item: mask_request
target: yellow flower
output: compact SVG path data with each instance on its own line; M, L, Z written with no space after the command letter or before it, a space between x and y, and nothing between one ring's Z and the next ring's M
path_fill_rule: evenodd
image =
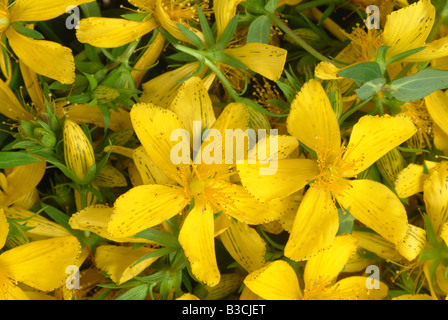
M23 197L27 195L34 190L44 176L46 165L45 160L30 164L14 167L15 168L5 169L5 173L0 173L0 207L7 207L13 205Z
M170 33L174 37L187 43L191 41L182 33L177 25L178 23L182 24L190 29L203 40L202 33L187 24L191 19L195 20L197 15L195 6L190 4L190 1L170 0L156 0L152 1L136 0L129 0L130 3L138 8L138 13L145 13L148 15L141 21L132 21L120 18L112 18L92 17L81 20L77 32L77 37L80 42L87 43L97 47L108 48L112 48L122 46L136 40L160 26Z
M91 2L91 0L62 0L54 1L46 0L42 1L22 0L15 1L12 5L8 5L8 0L0 0L0 29L1 37L5 36L8 40L11 47L21 62L39 74L56 80L64 84L70 84L74 82L75 76L75 68L73 55L70 49L59 44L51 41L33 39L23 35L16 31L15 24L18 24L29 21L43 21L52 19L64 14L68 6L81 4Z
M28 296L17 284L17 282L23 283L36 289L47 292L51 291L64 285L67 277L66 268L71 265L76 265L79 256L81 251L81 246L78 240L73 236L65 236L31 242L5 251L0 256L0 300L27 300ZM3 209L0 209L0 248L4 246L8 233L9 225L4 214Z
M281 198L293 194L309 184L310 188L306 191L296 215L289 239L285 248L285 255L294 260L306 260L332 244L339 226L338 213L334 201L347 210L362 223L369 227L394 244L398 244L405 238L408 231L408 224L406 211L398 198L391 190L382 184L371 180L351 180L358 174L367 169L382 156L414 135L417 130L410 119L402 115L393 117L364 116L354 126L347 146L341 145L341 135L336 116L321 84L315 80L310 80L302 88L292 103L290 113L287 119L288 132L306 146L316 153L317 159L279 159L277 172L271 175L258 175L262 164L238 164L237 168L243 185L255 196L264 201Z
M244 281L245 285L253 292L265 299L272 300L380 300L386 297L388 292L388 287L377 279L379 288L367 288L367 282L371 283L369 278L362 276L353 276L345 277L339 280L337 278L351 257L355 254L357 247L355 238L349 234L337 236L332 246L327 250L318 254L314 257L308 260L305 266L303 278L304 282L303 286L300 285L295 270L286 262L282 260L277 260L269 263L262 268L248 275Z
M423 198L426 208L426 212L430 220L435 233L448 244L448 217L446 213L446 209L448 201L448 161L444 161L439 163L427 162L425 164L428 170L426 173L423 165L411 164L400 173L395 184L397 193L401 197L408 197L423 191Z
M225 218L230 217L248 224L259 224L279 218L282 212L280 203L269 203L262 206L241 186L229 182L229 178L233 173L228 171L231 166L224 164L206 164L208 158L204 158L200 164L174 164L170 157L172 149L178 144L170 139L173 130L181 129L192 132L192 121L201 121L201 131L206 128L216 129L224 139L224 129L240 129L244 130L248 128L249 116L246 106L240 103L232 103L227 106L216 121L210 99L204 86L199 78L194 77L185 83L171 106L172 110L162 109L150 104L137 104L132 108L131 117L135 131L146 152L156 166L174 182L170 184L148 184L136 186L118 198L114 205L115 210L108 224L108 233L115 237L129 237L145 229L153 227L178 214L190 203L194 206L185 217L179 236L179 240L190 263L193 274L201 281L211 286L219 283L220 275L217 265L214 248L215 225L214 214L222 211ZM207 141L201 145L201 151L215 144ZM184 136L185 141L191 146L189 139ZM222 148L226 149L223 141Z
M335 59L350 65L370 61L376 60L377 51L380 46L388 46L391 48L387 52L387 58L394 56L409 50L425 47L423 50L408 57L403 61L412 62L430 61L448 55L448 37L441 38L428 43L426 41L434 24L436 11L430 0L421 0L417 2L393 12L387 16L387 20L382 33L374 29L365 31L357 27L352 34L348 36L352 41ZM316 68L316 76L322 79L336 79L339 69L329 62L320 62Z
M64 156L67 167L82 181L84 181L90 168L95 164L95 157L93 148L91 143L80 126L72 120L66 119L64 123L63 131L64 151Z

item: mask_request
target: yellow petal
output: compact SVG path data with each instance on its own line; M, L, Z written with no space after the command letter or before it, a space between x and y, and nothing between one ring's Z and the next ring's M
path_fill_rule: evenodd
M432 226L437 235L439 234L442 226L448 219L447 202L448 204L448 162L441 162L440 165L433 169L428 179L424 183L424 189L423 193L427 214L431 221Z
M211 100L209 96L208 91L200 77L193 77L183 82L177 93L177 94L170 106L170 108L180 119L190 134L191 139L193 139L193 131L194 121L200 122L200 126L196 129L201 131L195 133L200 135L204 129L208 129L211 128L216 120Z
M190 199L186 199L183 193L183 189L168 186L156 185L141 185L133 188L119 197L115 202L114 206L115 210L108 225L108 232L113 236L119 238L128 237L132 236L141 231L159 224L179 213L188 203Z
M5 209L5 215L10 219L19 219L18 223L33 228L26 231L27 236L32 240L37 240L49 237L57 237L70 236L71 234L67 229L63 227L59 224L44 217L36 214L30 211L21 209L15 206L11 207Z
M9 278L4 274L0 271L0 300L4 301L5 300L29 300L28 296L23 291L15 282L14 280Z
M203 44L205 41L202 32L177 19L171 17L170 12L167 11L168 7L160 0L156 0L156 7L155 14L157 17L158 21L163 28L165 30L171 34L175 38L185 42L191 43L191 41L181 30L178 26L179 23L183 25L196 34L197 37L202 40ZM193 17L187 17L190 18L195 18ZM175 6L179 4L174 4Z
M264 203L263 204L247 192L245 188L239 185L228 183L223 181L216 185L216 193L222 195L223 200L218 199L218 205L225 213L239 221L242 222L253 225L261 224L276 220L284 213L286 209L285 204L280 201L272 201Z
M3 102L0 105L0 113L11 119L16 120L20 120L28 118L31 119L33 118L33 115L24 108L19 101L13 92L9 87L4 81L0 81L0 100Z
M268 263L266 266L248 275L244 281L245 285L254 293L268 300L298 300L302 298L300 291L299 283L294 269L286 262L282 260L278 260Z
M142 146L137 148L133 151L133 155L132 157L142 179L143 184L158 184L160 185L173 184L174 180L170 179L150 158L144 148Z
M174 164L171 158L171 152L174 146L180 142L171 140L171 134L177 130L185 133L185 128L176 114L169 110L162 109L150 104L135 104L131 111L131 118L136 134L152 161L167 175L172 179L176 180L178 176L178 170L184 170L185 164ZM189 141L188 137L182 135L182 141Z
M294 222L288 241L285 247L285 256L295 261L306 260L316 255L318 252L329 248L334 242L339 223L337 210L329 194L324 190L312 187L307 190L298 210Z
M427 109L433 120L442 131L448 136L448 98L442 90L438 90L425 97L425 101Z
M60 115L67 115L72 121L77 122L84 122L87 124L92 124L101 127L105 127L104 117L101 111L98 106L87 106L87 104L74 104L64 108L60 108L58 111ZM118 107L117 110L111 109L111 119L108 128L113 131L119 131L132 128L132 124L130 118L129 112L128 111Z
M95 205L86 208L74 214L70 218L69 223L72 228L75 229L93 232L94 233L104 238L117 242L128 242L149 243L156 244L153 242L145 239L139 238L117 238L112 236L107 230L108 224L114 211L114 208L108 206L102 205Z
M245 223L233 221L230 227L225 232L220 235L220 239L231 256L249 273L262 268L265 263L266 243L256 231Z
M0 208L0 249L4 247L9 231L9 224L4 213L4 210Z
M142 22L126 20L127 19L113 18L90 17L80 20L79 24L79 28L76 33L77 39L82 43L87 43L93 46L103 48L113 48L122 46L139 39L141 37L150 32L157 27L157 23L154 18Z
M344 190L344 192L337 196L338 203L347 210L362 223L375 231L391 242L396 244L403 240L406 235L408 228L407 214L403 205L397 196L387 187L377 182L369 180L355 180L350 181L351 187Z
M323 80L335 80L339 79L338 74L337 76L338 72L342 69L337 68L333 63L324 61L319 63L316 67L314 72L316 77Z
M186 293L184 294L175 300L201 300L198 297L190 293Z
M94 184L100 187L114 188L115 187L123 187L127 186L127 182L126 177L122 174L120 170L116 169L111 163L107 163L95 177L93 181Z
M427 61L446 57L448 54L448 36L440 39L435 40L428 44L425 44L425 49L404 59L404 61L411 62L416 62Z
M196 199L194 208L188 214L181 228L179 235L179 241L191 266L191 270L198 280L210 286L214 286L218 284L220 280L220 273L217 265L214 240L214 222L213 211L209 205L205 205L200 201ZM192 237L193 233L196 236Z
M406 198L423 191L424 185L425 180L429 177L429 173L427 174L425 173L424 166L411 163L404 169L400 172L395 183L395 189L397 193L400 198ZM430 171L434 168L437 163L429 161L425 161L427 167Z
M67 277L66 268L71 265L75 265L81 250L80 244L76 238L72 236L60 237L37 241L16 247L5 252L0 255L0 268L7 276L24 283L34 288L44 291L50 291L63 285Z
M434 145L437 149L442 151L446 154L448 154L448 134L445 133L437 124L433 123L432 130L433 130L434 140Z
M395 261L399 261L403 260L401 255L398 252L395 245L376 233L368 231L353 231L352 234L358 241L358 246L369 251L375 253L379 257L388 260Z
M21 61L31 69L37 73L58 81L64 84L72 84L75 79L75 71L74 58L70 49L54 42L43 40L36 40L17 33L14 29L10 28L6 30L6 35L13 50Z
M387 297L388 292L388 288L385 283L379 282L379 288L377 289L374 288L370 289L367 288L366 284L371 282L371 278L359 276L351 276L338 281L335 285L327 290L327 295L321 297L322 299L341 300L381 300Z
M408 226L408 231L405 238L399 243L398 243L396 247L398 252L409 261L416 259L420 254L424 248L426 244L426 233L425 229L420 228L410 224Z
M307 159L283 159L276 163L262 164L263 163L237 165L238 172L241 178L241 182L248 190L251 194L262 201L269 201L278 198L287 196L304 188L306 184L316 177L319 173L318 165L316 161Z
M19 21L40 21L49 20L57 17L65 13L68 7L77 6L82 4L91 2L91 0L58 0L57 2L50 0L22 0L14 2L10 12L12 22Z
M231 19L235 16L236 12L237 5L243 0L215 0L213 3L213 9L216 21L217 31L217 39L221 36Z
M181 80L194 74L199 66L199 62L191 62L193 63L188 63L174 70L166 72L150 80L142 85L143 93L140 98L140 101L146 103L151 103L162 108L168 108L175 96L177 91L182 84ZM204 73L200 73L199 77Z
M149 46L147 47L145 51L138 60L132 68L136 69L131 71L131 75L133 78L136 88L139 88L142 81L147 72L149 71L148 68L155 64L160 55L161 54L165 44L165 39L161 33L159 32Z
M46 166L46 162L44 161L34 163L20 166L12 168L8 173L6 179L7 183L6 186L2 186L3 188L3 194L0 195L0 206L9 206L19 199L33 190L39 183L43 177L45 172Z
M160 257L153 257L142 261L137 264L134 264L143 256L155 251L156 249L145 247L134 248L130 246L101 245L96 249L95 258L96 265L103 271L105 271L116 284L121 284L131 279L139 274Z
M19 61L19 64L22 76L28 93L33 103L34 107L39 114L45 111L44 95L42 87L36 73L21 61Z
M222 170L228 169L229 165L233 166L238 162L242 161L247 158L249 147L249 124L250 114L248 110L248 106L242 103L229 103L223 110L209 131L204 131L203 141L200 148L200 152L195 158L195 163L198 163L198 170L202 175L206 176L220 169L218 164L222 164ZM215 156L215 152L221 152L222 158ZM209 152L206 150L214 150Z
M286 206L286 210L284 214L280 217L279 221L284 229L285 230L290 233L292 229L296 214L299 208L299 207L304 195L305 189L302 189L302 190L295 193L285 198L280 199L285 202Z
M408 50L420 47L424 45L434 23L435 17L435 9L429 0L421 0L413 4L393 12L387 16L387 21L384 28L383 37L383 45L392 47L388 50L387 55L390 57Z
M343 269L351 256L353 256L357 249L357 239L348 234L346 235L341 235L336 237L332 246L326 250L319 253L308 260L305 267L304 276L305 290L311 290L316 283L323 285L332 284Z
M400 115L393 117L385 115L381 117L377 116L364 116L354 125L346 151L343 157L343 161L347 163L349 168L344 173L345 176L354 176L363 171L369 167L380 158L388 152L407 140L415 134L417 130L412 121L408 116Z
M232 56L242 62L248 68L272 81L276 81L281 77L286 60L287 51L285 49L270 45L261 43L247 43L241 47L228 49L225 49L224 52Z
M329 100L321 84L315 80L311 80L304 84L304 85L291 104L291 109L287 119L287 126L288 132L308 147L316 151L322 160L328 157L330 162L335 153L339 152L341 142L340 131L336 116L333 110Z

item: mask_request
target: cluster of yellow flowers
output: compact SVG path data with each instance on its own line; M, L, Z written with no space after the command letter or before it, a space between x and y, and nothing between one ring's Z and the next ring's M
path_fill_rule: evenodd
M448 1L340 0L139 0L120 1L62 0L0 0L0 170L0 299L115 300L341 300L445 300L448 295L448 90Z

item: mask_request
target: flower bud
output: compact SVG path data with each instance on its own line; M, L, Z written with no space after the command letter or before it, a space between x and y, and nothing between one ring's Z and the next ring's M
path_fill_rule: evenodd
M76 122L66 119L64 123L63 133L64 149L64 156L67 167L82 181L84 181L90 168L95 164L95 157L93 148L91 143L82 129Z
M380 172L382 177L386 180L389 185L394 186L399 173L404 169L404 160L399 150L395 148L386 154L377 161L377 167Z
M93 90L93 95L97 100L98 104L105 104L113 101L117 98L119 97L120 93L116 89L103 85L98 85L94 91Z
M220 281L217 285L212 287L205 285L197 285L194 290L193 294L200 298L202 300L219 300L225 298L239 288L245 277L241 274L237 272L233 273L222 274Z

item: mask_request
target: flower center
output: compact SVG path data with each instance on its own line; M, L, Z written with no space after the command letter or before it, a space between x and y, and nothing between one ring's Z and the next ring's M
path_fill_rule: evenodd
M5 12L0 12L0 32L2 32L6 30L9 26L10 25L9 14L3 13Z
M199 195L203 194L207 184L207 180L200 180L196 178L192 180L189 185L190 191L192 195Z

